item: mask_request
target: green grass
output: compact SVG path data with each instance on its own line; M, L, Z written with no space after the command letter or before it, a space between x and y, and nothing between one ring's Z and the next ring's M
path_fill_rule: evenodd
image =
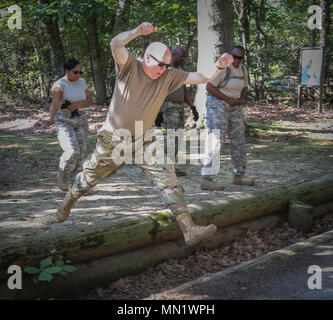
M324 158L328 158L328 155L333 155L333 145L326 144L328 141L323 142L318 140L304 139L297 139L296 141L292 141L292 143L274 142L264 142L264 144L268 146L264 148L255 148L253 147L249 149L249 154L255 157L274 158L280 157L285 158L299 158L304 156L319 159Z
M317 133L332 133L331 131L325 130L315 130L300 128L291 128L287 126L283 126L282 124L278 122L274 122L269 124L256 122L248 121L247 120L246 125L247 129L250 129L262 134L270 134L279 133L277 132L283 133L288 132L292 134L298 133L309 134L314 132Z
M57 158L62 154L62 150L56 137L47 135L25 136L11 136L0 136L0 160L10 159L14 159L19 156L24 158L27 163L35 164L39 162L44 162L51 158ZM94 135L88 137L88 152L91 153L95 147L96 141L96 136Z

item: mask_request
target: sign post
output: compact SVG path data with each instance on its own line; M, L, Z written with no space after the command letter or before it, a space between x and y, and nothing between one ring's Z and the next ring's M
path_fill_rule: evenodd
M318 112L321 113L322 109L322 102L323 92L322 88L323 70L323 47L306 48L301 48L300 55L300 73L298 87L298 95L297 106L301 108L302 102L302 87L316 87L320 89L318 107Z

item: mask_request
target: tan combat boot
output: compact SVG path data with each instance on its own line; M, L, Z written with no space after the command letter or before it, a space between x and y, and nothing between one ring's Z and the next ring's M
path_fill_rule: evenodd
M63 191L68 191L67 178L67 176L65 172L61 170L60 169L57 173L57 186Z
M224 186L217 183L210 179L207 179L203 178L202 177L200 186L202 190L224 190Z
M241 175L234 175L233 182L233 184L239 185L254 186L254 180L248 177Z
M209 238L216 232L217 228L214 224L211 224L207 226L199 226L195 225L190 214L186 212L179 214L176 218L176 219L183 233L185 241L185 245L192 246L204 240Z
M61 204L61 205L57 211L57 217L60 222L64 222L68 217L70 213L70 211L73 206L77 201L78 199L73 197L71 193L71 190L69 190L66 194L65 198Z

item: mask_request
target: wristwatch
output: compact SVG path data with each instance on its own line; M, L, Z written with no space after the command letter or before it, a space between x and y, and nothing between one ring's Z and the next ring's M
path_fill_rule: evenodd
M222 68L217 65L217 69L222 70L226 68Z

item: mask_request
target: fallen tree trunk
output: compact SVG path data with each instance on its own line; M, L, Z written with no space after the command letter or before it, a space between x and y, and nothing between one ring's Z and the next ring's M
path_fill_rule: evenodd
M261 216L280 211L287 211L289 200L297 200L302 201L310 205L316 206L333 200L333 174L330 173L318 179L306 182L289 185L282 185L268 188L252 194L245 194L226 197L226 199L206 202L201 206L191 206L195 211L196 216L203 224L210 223L214 223L220 227Z
M181 232L177 224L167 212L147 216L138 215L116 219L111 222L86 226L72 232L45 233L20 241L8 241L0 244L0 278L6 277L8 266L15 264L21 266L37 266L42 259L52 255L56 257L60 255L66 260L71 260L72 264L112 255L165 242L182 238ZM287 210L289 200L298 200L314 206L331 201L333 197L333 174L328 174L318 179L308 182L289 185L283 185L262 190L252 194L245 194L230 196L220 200L204 202L200 205L190 205L192 216L197 224L202 225L213 223L220 228L274 213Z

